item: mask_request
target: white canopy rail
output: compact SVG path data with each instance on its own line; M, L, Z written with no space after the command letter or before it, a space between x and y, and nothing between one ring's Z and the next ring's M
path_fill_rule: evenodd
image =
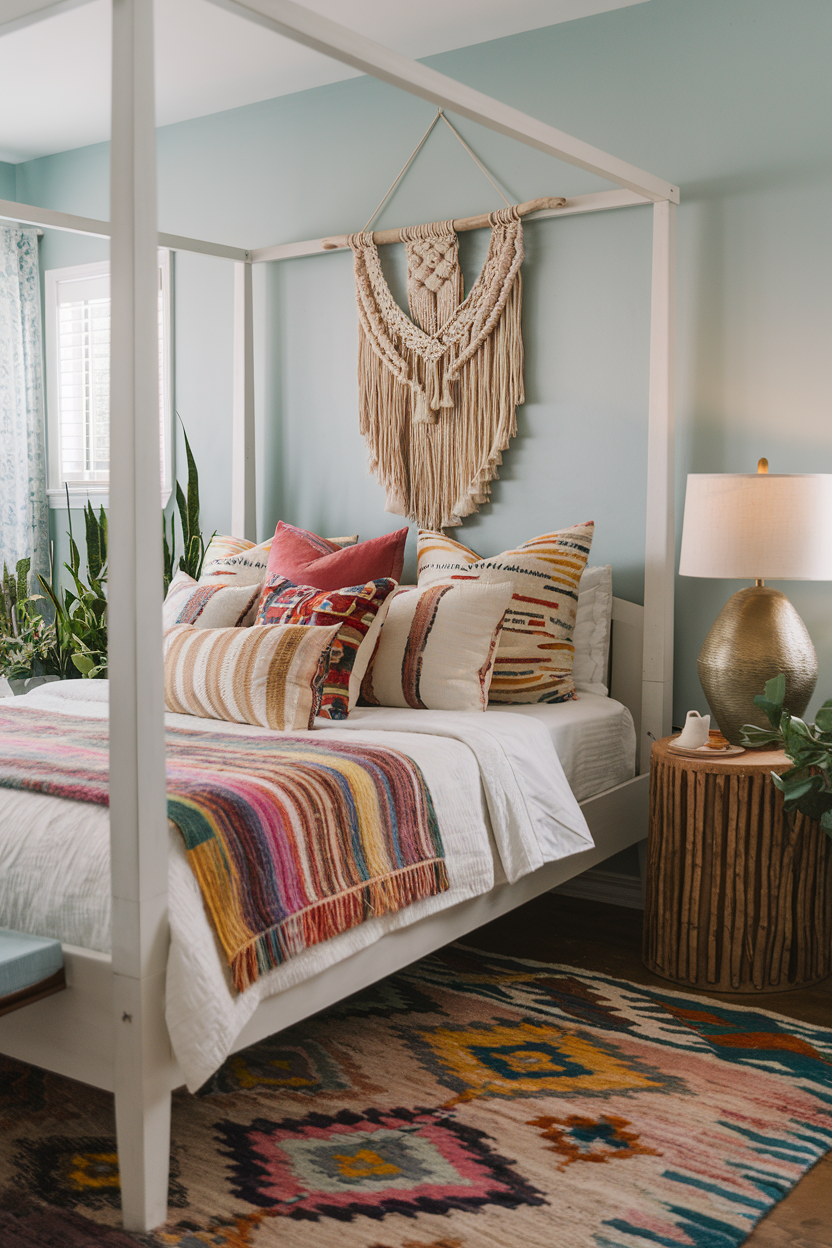
M111 389L110 598L112 937L112 1017L115 1029L112 1086L82 1062L51 1066L115 1091L124 1223L128 1230L147 1231L166 1219L171 1058L163 1008L168 931L160 544L145 539L158 523L159 497L156 316L156 246L224 257L235 262L233 531L254 538L254 430L251 265L319 253L344 247L345 236L248 250L157 232L154 94L153 0L113 0L111 223L1 200L0 218L111 239L112 291ZM668 733L671 722L674 558L673 451L675 212L679 188L308 10L290 0L210 0L244 18L498 132L613 182L620 189L565 199L562 205L531 213L530 220L653 204L652 278L641 737L642 771L646 771L650 740ZM0 35L84 3L89 0L0 0Z

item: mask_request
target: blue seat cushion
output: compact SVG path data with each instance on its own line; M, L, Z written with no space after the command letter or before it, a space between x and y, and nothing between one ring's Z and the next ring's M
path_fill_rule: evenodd
M63 955L60 941L50 938L35 936L0 928L0 998L30 987L56 974L63 967Z

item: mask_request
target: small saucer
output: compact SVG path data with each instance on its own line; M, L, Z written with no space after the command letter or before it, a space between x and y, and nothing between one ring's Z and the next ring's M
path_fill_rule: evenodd
M706 757L717 759L737 756L746 752L744 747L729 745L721 749L714 749L706 745L693 748L682 747L675 744L675 738L666 746L670 752L683 756L692 757Z

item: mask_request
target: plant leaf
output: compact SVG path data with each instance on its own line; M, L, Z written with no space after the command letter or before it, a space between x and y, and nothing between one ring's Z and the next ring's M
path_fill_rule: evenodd
M781 734L775 729L767 729L751 724L745 724L740 731L741 742L745 747L755 748L763 745L782 741Z
M90 578L96 579L100 572L103 561L103 553L101 545L101 534L98 522L88 499L84 512L87 549L87 567Z
M762 710L765 714L773 728L778 729L780 725L782 714L782 707L778 704L770 700L763 695L758 694L753 697L754 704Z
M784 781L780 776L775 782L776 787L782 792L787 803L795 803L800 799L817 788L819 784L819 778L812 776L804 780L793 782Z
M191 450L184 424L182 424L183 435L185 444L188 468L187 499L188 531L188 538L189 542L194 536L199 534L199 494L198 473L195 460Z
M182 530L183 540L183 544L186 548L189 540L188 518L186 498L179 482L177 480L176 485L176 502L179 513Z
M28 586L28 581L31 564L30 558L23 558L18 561L16 566L17 582L17 597L18 601L24 601L29 597Z
M777 706L782 707L785 698L786 688L786 678L784 673L779 673L777 676L766 682L765 689L765 697L772 703Z

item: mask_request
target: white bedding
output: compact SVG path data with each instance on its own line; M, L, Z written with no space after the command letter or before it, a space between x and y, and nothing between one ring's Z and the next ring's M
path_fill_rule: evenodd
M575 700L556 704L489 705L486 715L510 713L534 719L545 726L550 736L570 787L579 802L633 778L636 773L636 732L631 714L623 704L608 697L594 693L580 692Z
M373 744L387 744L409 755L421 767L433 798L444 844L451 889L393 914L367 922L288 961L241 994L233 993L178 833L172 828L169 878L171 941L168 964L166 1016L174 1051L190 1088L195 1089L221 1064L260 1000L310 977L379 939L383 934L485 892L501 879L516 880L541 865L586 849L593 842L557 756L548 725L534 717L367 708L336 727L320 720L321 732L333 740L359 734ZM0 789L0 926L52 936L70 944L107 951L110 939L109 824L107 809L43 795ZM107 716L105 682L68 682L40 689L3 707L35 706L67 714ZM262 735L269 730L168 714L170 726Z

